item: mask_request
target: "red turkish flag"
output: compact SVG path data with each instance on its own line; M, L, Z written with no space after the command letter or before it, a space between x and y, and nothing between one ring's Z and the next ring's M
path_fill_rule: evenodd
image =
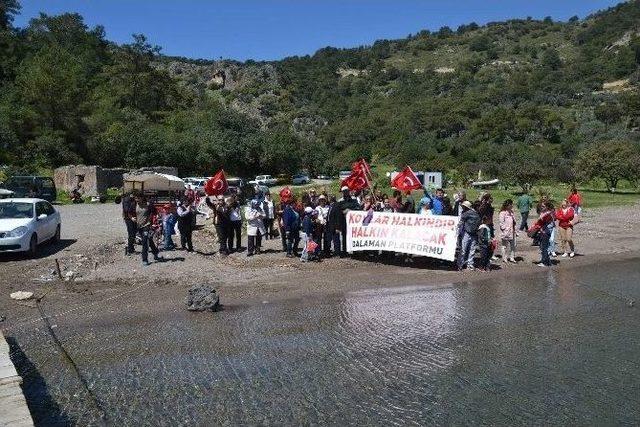
M207 180L204 187L205 194L209 196L216 195L222 195L228 190L228 185L224 171L222 169L214 175L214 176Z
M362 170L365 174L370 175L371 175L371 170L369 165L368 164L365 159L360 159L362 160L357 161L352 164L352 171L355 172L359 170Z
M391 186L399 190L404 191L416 190L424 188L415 174L409 166L407 166L391 180Z
M364 170L360 169L354 171L346 178L341 182L341 186L347 186L350 190L355 191L362 190L365 188L369 187L368 179Z

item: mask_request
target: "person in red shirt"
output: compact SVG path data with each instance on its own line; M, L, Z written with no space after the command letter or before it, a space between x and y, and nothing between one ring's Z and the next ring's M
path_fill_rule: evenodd
M556 220L558 221L560 241L560 246L563 253L562 257L566 257L568 256L572 258L575 256L574 245L572 238L573 234L573 223L575 216L575 212L568 199L563 200L560 208L556 212ZM570 253L567 252L567 244L570 250Z
M582 205L582 198L578 191L576 187L572 187L571 193L567 198L567 200L569 204L573 209L576 215L580 214L581 209Z

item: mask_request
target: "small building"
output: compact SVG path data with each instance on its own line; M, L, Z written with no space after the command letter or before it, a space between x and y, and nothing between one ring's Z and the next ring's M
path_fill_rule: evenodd
M416 172L416 175L420 180L425 187L430 188L443 188L443 176L442 172L425 172L419 171L421 172Z
M79 186L83 195L92 197L106 194L107 188L121 188L123 185L123 175L132 171L124 168L104 168L100 166L92 165L70 165L57 168L54 172L54 181L57 189L70 192L75 188ZM172 175L177 175L177 168L160 166L161 167L154 167L144 168L145 171L161 173Z

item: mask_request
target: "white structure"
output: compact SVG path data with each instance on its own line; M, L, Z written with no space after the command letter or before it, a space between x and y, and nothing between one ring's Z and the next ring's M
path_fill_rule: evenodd
M443 188L443 176L442 172L434 172L414 171L415 175L423 186L431 190L439 188ZM395 171L386 174L392 181L399 172Z
M428 188L443 188L443 176L442 172L424 172L416 172L416 176L420 179L424 186Z

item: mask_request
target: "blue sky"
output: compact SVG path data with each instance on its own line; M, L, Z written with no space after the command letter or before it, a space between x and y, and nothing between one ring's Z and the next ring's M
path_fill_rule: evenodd
M446 24L454 29L459 25L474 21L478 23L531 16L535 18L550 16L559 20L565 20L574 15L583 17L594 11L614 5L619 1L601 0L332 0L236 0L229 1L177 0L22 0L22 13L16 20L15 25L24 26L41 11L50 14L79 12L89 26L104 25L107 38L119 43L130 41L132 33L143 33L166 54L197 58L215 59L220 58L270 60L296 55L312 54L318 49L326 46L351 47L372 43L378 39L402 38L424 29L436 30Z

